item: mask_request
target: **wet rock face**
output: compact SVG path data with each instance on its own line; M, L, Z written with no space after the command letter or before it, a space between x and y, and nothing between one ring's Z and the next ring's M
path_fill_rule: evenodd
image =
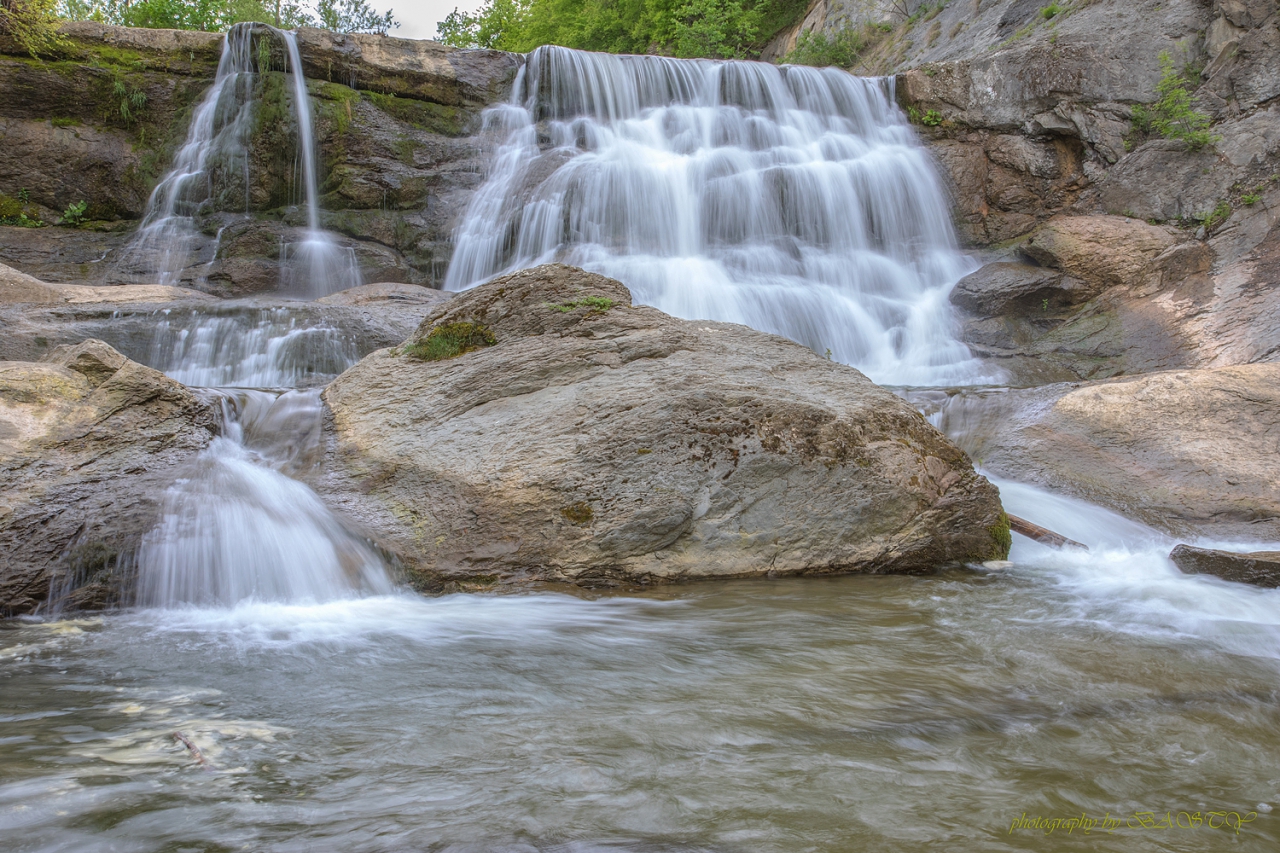
M117 599L127 579L128 556L155 522L164 491L218 431L214 410L180 384L151 369L131 361L101 341L89 340L72 347L60 347L41 362L0 362L0 546L0 614L24 614L47 602L51 594L73 607L103 606Z
M1242 553L1201 548L1180 544L1170 553L1170 559L1184 572L1190 574L1210 574L1226 580L1268 588L1280 588L1280 551Z
M1253 364L1233 367L1170 371L1132 378L1076 385L1057 385L996 394L975 392L953 398L942 411L940 426L991 473L1075 495L1177 535L1195 535L1276 541L1280 536L1280 364Z
M648 307L632 307L630 294L618 281L555 264L503 277L460 295L429 315L406 346L373 354L326 388L324 398L332 413L328 454L316 489L401 559L421 582L528 578L589 583L838 572L928 572L947 562L992 559L1008 549L997 494L959 451L904 403L857 373L780 338L729 324L677 320Z

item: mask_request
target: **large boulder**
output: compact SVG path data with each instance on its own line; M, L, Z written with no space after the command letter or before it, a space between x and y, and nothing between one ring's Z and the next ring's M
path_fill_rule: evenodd
M1266 363L1219 368L1172 371L1111 381L1004 392L980 392L951 399L939 416L942 428L991 473L1060 490L1113 509L1175 534L1280 541L1280 364Z
M929 572L949 562L999 559L1009 548L1008 529L995 488L975 473L968 459L907 404L848 368L781 338L726 323L678 320L649 307L632 307L630 292L616 280L553 264L495 279L432 311L406 346L373 353L330 385L323 396L333 416L325 472L314 485L428 585L446 580L527 578L592 583L779 574Z
M1092 287L1086 299L1112 286L1140 283L1146 274L1152 261L1179 242L1175 230L1151 225L1127 216L1057 216L1040 228L1021 245L1021 250L1040 264L1058 269Z
M0 362L0 615L30 612L53 597L76 607L103 606L119 595L129 566L127 558L158 518L160 500L183 468L218 432L215 409L163 374L129 360L101 341L90 340L73 347L58 348L44 362Z

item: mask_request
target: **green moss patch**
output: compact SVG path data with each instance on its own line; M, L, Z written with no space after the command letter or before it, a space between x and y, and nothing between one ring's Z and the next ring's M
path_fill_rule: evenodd
M425 361L438 361L456 357L468 352L495 345L498 341L489 328L480 324L468 322L453 322L434 327L427 336L418 340L404 349L403 354L413 358Z
M425 131L450 136L464 136L468 116L461 108L404 97L398 97L394 94L385 94L369 91L361 91L363 97L381 111L404 123Z
M1005 513L1001 512L997 523L987 528L995 546L995 551L990 559L1001 560L1007 559L1012 545L1012 538L1009 520Z
M606 297L591 296L572 301L556 304L547 303L547 307L556 312L567 313L579 308L588 308L594 311L606 311L616 306L616 300Z
M580 501L564 507L560 510L561 515L570 522L576 525L584 525L589 523L594 519L594 514L589 504Z

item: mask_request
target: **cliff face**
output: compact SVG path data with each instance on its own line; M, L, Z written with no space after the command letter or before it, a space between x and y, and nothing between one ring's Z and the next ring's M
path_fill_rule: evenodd
M69 205L84 200L92 227L78 230L2 227L0 260L50 280L115 282L129 280L113 266L117 252L144 211L150 191L169 166L186 133L194 107L216 76L222 35L74 23L63 28L71 44L60 56L37 62L10 45L0 44L0 136L0 216L54 222ZM447 265L453 219L480 178L483 160L477 117L482 108L506 96L522 58L494 51L457 51L435 43L304 29L297 36L316 116L324 226L340 233L356 252L366 279L434 283ZM260 59L274 70L258 75L257 108L248 154L251 190L228 192L223 182L243 184L243 176L213 175L211 193L228 200L199 222L209 237L219 234L217 257L199 281L184 281L226 296L274 287L280 241L306 221L296 206L302 194L296 176L297 143L282 45L264 36Z

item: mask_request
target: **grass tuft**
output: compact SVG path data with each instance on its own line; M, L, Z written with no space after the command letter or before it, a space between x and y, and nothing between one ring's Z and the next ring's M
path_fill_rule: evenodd
M422 361L438 361L453 358L468 352L495 345L498 341L489 328L480 324L468 322L453 322L434 327L427 335L404 348L403 354Z

